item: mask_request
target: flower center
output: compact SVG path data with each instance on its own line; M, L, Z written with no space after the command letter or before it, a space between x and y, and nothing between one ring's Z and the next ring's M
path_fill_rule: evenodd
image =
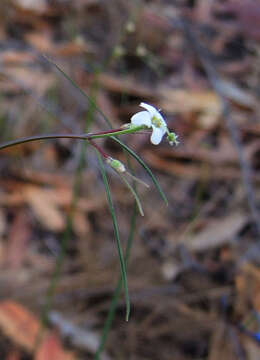
M153 116L151 120L153 125L158 128L161 128L162 127L162 123L161 119L160 119L155 116Z

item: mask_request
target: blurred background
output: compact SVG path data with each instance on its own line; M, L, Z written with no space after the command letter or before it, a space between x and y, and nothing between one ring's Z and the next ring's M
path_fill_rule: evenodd
M259 185L260 177L260 116L259 98L260 92L260 0L254 0L52 0L2 0L0 4L0 142L38 134L95 132L109 129L104 120L77 88L58 70L53 61L93 99L115 128L129 122L132 115L141 110L139 102L146 102L161 109L169 127L179 135L180 146L171 148L165 139L159 146L152 145L148 134L124 135L121 139L138 154L154 172L169 201L169 207L165 206L149 177L135 160L131 160L131 166L137 177L149 184L149 189L137 185L145 216L138 216L128 268L128 282L132 307L130 321L125 323L125 302L122 294L101 359L144 359L177 360L259 359L260 263ZM2 150L0 160L0 358L11 360L93 359L100 341L102 331L120 272L112 222L95 153L82 142L69 139L57 139L29 143ZM116 174L107 169L123 247L127 242L134 199ZM125 154L112 140L101 139L96 142L110 155L126 163Z

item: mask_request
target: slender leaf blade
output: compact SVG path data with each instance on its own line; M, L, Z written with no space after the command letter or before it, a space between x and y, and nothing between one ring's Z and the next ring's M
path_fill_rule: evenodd
M119 234L118 226L116 218L115 210L113 204L110 190L107 177L102 158L98 151L97 150L97 155L101 173L102 175L108 202L109 208L111 215L113 223L114 231L117 244L118 253L120 262L121 274L124 287L126 304L126 321L128 321L130 313L130 304L126 272L126 267L122 249Z
M168 201L160 185L151 170L145 163L135 152L122 142L120 140L113 136L111 136L112 139L119 144L132 156L136 159L148 174L151 178L154 184L161 196L166 205L168 206Z

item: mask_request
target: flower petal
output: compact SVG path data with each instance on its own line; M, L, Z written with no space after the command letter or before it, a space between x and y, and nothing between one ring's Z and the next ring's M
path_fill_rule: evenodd
M151 138L151 142L155 145L157 145L161 142L162 138L165 133L165 131L160 128L153 126L152 125L153 130Z
M151 117L148 111L142 111L137 113L131 117L131 122L132 124L137 126L146 125L147 127L151 127Z
M157 109L153 106L143 102L142 103L141 101L140 106L144 108L150 113L151 117L156 116L158 116L159 113Z
M160 128L161 131L163 136L164 136L164 135L167 131L167 126L165 122L164 121Z

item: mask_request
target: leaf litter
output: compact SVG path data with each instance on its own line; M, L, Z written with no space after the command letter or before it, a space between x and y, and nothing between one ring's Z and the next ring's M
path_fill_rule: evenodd
M103 358L168 359L257 359L259 350L259 235L247 203L247 195L243 187L239 155L226 127L229 115L237 127L242 151L251 170L254 202L259 210L259 96L258 71L259 59L259 3L254 1L149 1L131 2L116 0L108 2L81 0L76 2L46 1L15 0L0 3L1 24L0 87L1 98L0 121L2 141L34 134L83 130L88 107L85 101L69 84L62 81L42 59L41 55L51 56L87 93L96 78L95 72L100 65L98 103L107 115L119 126L130 121L140 102L152 103L161 109L169 127L179 134L181 145L172 151L164 142L155 151L146 134L123 139L130 148L134 148L153 170L169 200L169 206L160 205L157 192L140 189L145 217L139 220L128 268L129 289L134 310L128 325L123 322L124 302L121 298ZM34 347L36 335L40 327L40 314L60 246L61 236L71 207L73 178L79 156L79 146L73 141L56 140L37 144L27 144L1 153L0 206L0 283L1 287L0 318L0 353L2 359L92 359L95 348L91 339L99 339L118 274L118 262L113 240L113 229L105 203L105 197L93 153L87 149L87 165L84 171L68 251L53 301L53 309L59 316L59 323L50 321L56 330L46 329L46 335L38 348ZM133 200L111 172L111 187L117 209L121 239L128 237L129 210ZM124 160L116 143L103 139L99 141L113 157ZM96 114L91 131L103 129L100 117ZM135 164L137 176L149 183L151 179ZM186 25L192 33L198 53L185 32ZM230 110L226 114L223 98ZM89 341L82 341L89 333ZM105 62L112 53L111 61Z

